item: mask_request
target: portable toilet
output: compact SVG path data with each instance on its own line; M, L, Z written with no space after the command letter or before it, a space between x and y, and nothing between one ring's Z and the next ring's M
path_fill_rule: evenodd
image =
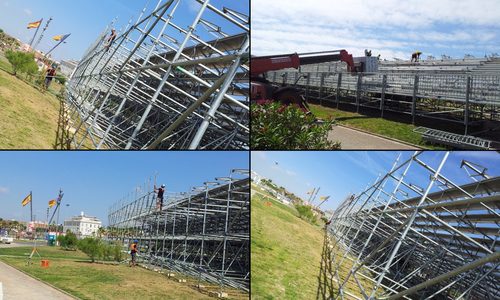
M49 231L47 240L48 246L55 246L56 244L56 236L57 236L55 232L50 232Z

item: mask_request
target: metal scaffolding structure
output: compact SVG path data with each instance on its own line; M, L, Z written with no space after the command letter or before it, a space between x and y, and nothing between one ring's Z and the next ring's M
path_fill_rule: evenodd
M152 191L151 183L143 187L141 195L137 195L130 201L120 201L109 209L110 239L121 241L127 248L133 240L138 240L139 252L138 262L162 269L177 271L202 280L218 284L221 288L228 287L249 291L250 269L249 246L250 219L249 212L250 182L248 170L235 169L226 177L221 177L209 182L204 182L202 186L192 188L190 192L169 194L166 198L161 211L156 205L156 194Z
M335 211L330 224L326 228L318 298L329 299L500 299L500 247L498 243L500 232L500 177L489 177L486 168L464 160L460 163L449 159L449 152L443 152L425 156L422 152L417 152L406 159L398 158L389 172L359 194L348 196Z
M389 112L407 116L414 125L417 117L446 122L434 122L436 130L446 130L444 124L454 124L462 126L464 136L477 136L492 129L498 129L500 125L500 77L497 72L447 72L437 73L433 71L420 71L410 72L410 66L406 72L390 70L377 73L363 73L353 74L345 71L345 66L338 63L325 63L321 64L304 66L299 70L288 70L271 72L266 76L272 83L294 86L305 94L306 99L316 101L323 105L332 105L338 107L351 107L359 113L361 108L368 109L380 114L383 119ZM474 147L476 143L462 145Z
M249 76L249 16L226 7L218 8L210 4L210 0L160 0L151 12L146 6L135 23L130 22L111 42L106 35L114 25L113 21L86 52L69 80L66 101L70 108L70 113L75 133L71 137L72 148L119 149L248 149L249 121ZM182 5L192 5L197 3L199 7L197 14L190 10L192 20L186 17L187 11L181 13Z

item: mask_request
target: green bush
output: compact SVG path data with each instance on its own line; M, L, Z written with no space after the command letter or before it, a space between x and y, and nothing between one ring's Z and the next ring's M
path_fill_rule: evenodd
M93 262L102 255L102 250L101 241L96 238L88 237L83 239L78 242L78 248L88 256L91 260Z
M313 224L315 224L317 223L317 219L314 214L310 206L296 204L295 207L298 212L300 217L305 220Z
M334 121L328 121L322 124L318 124L315 117L311 114L306 114L300 109L294 106L284 106L279 103L272 103L264 105L252 105L251 108L251 148L257 150L300 150L331 150L340 149L340 144L328 141L328 135L334 126Z
M115 261L120 262L123 260L123 255L122 248L119 242L117 242L112 245L112 247L113 257Z
M75 234L72 232L68 230L64 236L63 235L59 235L57 238L57 240L62 248L66 250L76 250L77 246L78 240Z
M123 258L122 248L119 242L111 244L105 242L98 238L88 237L83 239L78 242L78 248L83 252L88 255L92 262L94 262L98 259L104 261L109 261L114 260L118 262L122 262Z
M63 76L59 75L60 76L56 76L55 79L57 81L62 85L64 85L66 83L67 79Z
M19 51L13 51L9 50L4 54L12 66L13 75L17 75L17 73L24 73L30 75L36 74L38 71L38 67L34 59L34 53L27 53Z

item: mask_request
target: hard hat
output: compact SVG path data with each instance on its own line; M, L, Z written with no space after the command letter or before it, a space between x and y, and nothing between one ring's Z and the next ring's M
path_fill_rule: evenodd
M134 243L138 243L138 240L134 240Z
M162 184L161 187L164 188L165 186L165 184Z

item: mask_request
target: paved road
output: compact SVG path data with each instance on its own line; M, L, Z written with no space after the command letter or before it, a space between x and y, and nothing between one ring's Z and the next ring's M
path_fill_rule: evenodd
M22 243L14 242L15 243L8 244L0 243L0 248L5 248L22 247L28 247L33 245L32 243L30 244L26 243Z
M352 129L345 127L339 126L335 126L333 130L329 134L329 140L336 141L340 141L342 150L367 150L371 149L376 150L418 150L418 148L414 147L394 141L376 136Z
M43 283L32 278L2 262L0 262L0 300L26 300L31 300L35 299L46 300L68 300L75 299Z

